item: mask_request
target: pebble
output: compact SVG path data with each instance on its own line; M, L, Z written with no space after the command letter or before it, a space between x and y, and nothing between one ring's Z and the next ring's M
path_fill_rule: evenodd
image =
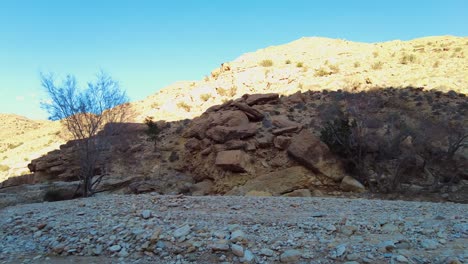
M104 258L114 258L111 263L200 263L202 256L213 256L205 262L244 263L314 263L329 264L338 262L357 263L468 263L466 248L467 226L465 222L468 217L467 205L450 203L443 204L412 202L333 198L286 198L161 196L154 194L137 195L108 195L83 199L51 203L23 205L0 209L0 241L6 241L0 244L0 263L15 263L16 259L33 261L34 256L53 254L71 258L75 256L100 256ZM82 221L75 216L79 213L87 217L90 221ZM86 206L78 208L77 201L85 201ZM436 215L430 212L435 212L445 218L434 219ZM241 205L235 210L229 209L234 205ZM320 215L314 216L310 213L319 211ZM151 215L157 211L158 217Z
M397 261L403 263L408 263L409 261L405 256L401 255L397 255L396 258Z
M149 210L143 210L141 213L142 218L144 219L148 219L152 216L152 212Z
M270 257L274 255L274 251L270 249L266 248L262 248L260 251L260 255L266 256Z
M109 251L112 252L117 252L121 250L121 246L119 245L114 245L110 247L109 246Z
M294 262L298 261L301 257L302 253L300 251L292 249L288 250L287 250L280 255L280 261L284 263Z
M231 251L232 249L233 254L239 257L243 257L244 255L244 248L241 246L236 244L232 244L231 247Z
M187 224L175 230L173 234L174 237L177 238L188 235L190 233L191 229L191 227Z
M242 230L237 230L233 232L232 233L230 239L231 242L238 242L242 241L246 239L245 234Z
M229 244L227 240L221 239L222 240L217 240L208 247L214 251L228 251L229 249Z
M249 250L245 250L243 258L244 261L248 263L252 263L255 259L255 257L253 253Z
M421 244L422 247L427 250L431 250L436 249L439 245L439 244L436 240L432 239L426 239L422 241Z

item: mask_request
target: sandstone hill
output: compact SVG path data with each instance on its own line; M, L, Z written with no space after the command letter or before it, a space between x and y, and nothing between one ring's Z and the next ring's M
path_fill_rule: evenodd
M349 164L330 150L320 138L320 132L325 122L335 118L334 111L345 111L360 105L360 113L371 126L366 128L367 150L373 154L385 131L401 131L396 124L394 130L388 126L389 114L401 115L404 124L414 124L411 129L420 131L423 116L452 121L465 130L467 126L467 103L466 96L468 84L468 38L444 36L372 44L322 38L303 38L285 45L271 47L243 55L232 62L224 63L201 81L178 82L141 101L132 103L133 116L127 132L115 136L117 143L109 153L109 163L102 190L137 193L151 191L162 193L316 196L325 194L336 195L344 191L362 191L362 187L346 168ZM8 117L9 123L1 131L12 131L2 137L5 155L2 161L2 179L27 174L26 166L29 160L44 154L64 143L58 123L29 121L18 117ZM71 190L77 185L74 181L73 144L69 143L28 164L34 176L16 177L3 184L4 188L24 182L37 183L35 199L41 199L52 181L55 189ZM466 191L466 152L461 151L455 156L460 165L454 172L460 182L453 190L455 196ZM153 117L162 131L156 144L147 141L143 121L147 117ZM435 179L419 175L417 182L405 181L407 188L419 190ZM412 138L408 138L405 144L399 147L399 153L415 149ZM449 137L445 134L436 140L433 148L443 149ZM4 196L11 200L18 199L13 194L23 187L8 187ZM13 128L15 123L25 131L23 136ZM421 167L424 161L417 159L412 162ZM433 169L440 172L441 166L437 165ZM393 158L398 161L402 156Z

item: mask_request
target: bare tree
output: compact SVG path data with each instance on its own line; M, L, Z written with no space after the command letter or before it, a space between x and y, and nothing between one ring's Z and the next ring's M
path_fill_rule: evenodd
M115 133L116 123L120 123L125 121L127 114L125 104L129 101L125 92L121 90L117 82L104 72L100 72L94 82L88 82L86 89L79 89L77 82L74 76L68 75L60 85L56 85L54 78L52 74L41 74L41 79L42 85L48 96L49 100L41 104L42 108L49 112L49 120L60 120L72 136L75 141L76 153L80 168L78 177L80 181L80 187L82 191L82 196L87 197L93 195L102 178L105 174L102 170L102 166L105 162L105 152L109 150L110 146L110 135Z

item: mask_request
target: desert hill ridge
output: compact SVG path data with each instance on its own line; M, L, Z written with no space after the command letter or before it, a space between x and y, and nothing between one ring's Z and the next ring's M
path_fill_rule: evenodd
M409 41L398 40L380 43L363 43L319 37L304 38L282 45L269 47L245 54L213 71L201 81L190 81L178 82L162 89L157 93L133 104L137 113L137 121L147 116L153 116L157 119L170 121L197 116L213 104L219 104L229 99L239 97L247 93L259 93L274 92L284 95L289 95L298 91L319 90L325 89L332 90L340 89L354 91L360 91L380 87L423 87L427 90L435 89L446 92L452 90L459 93L466 93L468 81L468 59L464 56L468 49L468 37L436 36L420 38ZM272 65L259 65L271 61Z
M468 61L465 55L468 51L468 37L441 36L421 38L409 41L393 41L381 43L362 43L324 38L303 38L284 45L270 47L242 55L234 61L222 64L220 68L214 70L202 80L177 82L142 100L130 104L133 111L132 122L141 123L148 115L174 124L162 134L161 154L153 155L150 147L144 140L144 135L140 135L140 142L133 142L131 149L146 159L140 169L134 169L135 175L146 176L167 165L150 159L168 159L188 141L180 137L180 129L188 124L184 120L201 116L205 111L214 105L221 105L247 94L257 94L276 93L282 96L287 96L281 107L291 107L288 98L294 98L296 93L305 94L291 101L316 97L305 93L325 90L352 93L390 87L400 88L411 87L419 87L427 91L437 91L456 94L466 94L468 85ZM19 127L12 131L13 123L3 123L2 131L11 131L3 137L3 144L16 147L4 151L1 163L4 167L0 174L0 180L23 174L28 173L26 166L30 161L54 149L64 142L57 122L45 121L23 136L17 135L28 126L24 119L18 119ZM122 172L128 164L125 164L115 170ZM225 187L217 186L218 190L225 191ZM455 103L459 103L465 100L460 97ZM179 169L178 164L169 169ZM187 179L186 175L181 175L183 181ZM14 146L19 142L25 142L19 146ZM272 110L267 107L263 110Z

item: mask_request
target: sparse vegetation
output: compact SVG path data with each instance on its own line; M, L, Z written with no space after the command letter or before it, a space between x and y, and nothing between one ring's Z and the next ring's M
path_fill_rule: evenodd
M159 139L159 135L162 130L157 124L158 123L154 122L154 118L152 117L146 117L144 122L147 126L146 135L147 133L147 140L156 143Z
M46 75L42 74L41 77L42 86L50 99L47 103L43 103L42 106L49 114L50 120L60 120L71 134L75 140L76 148L75 152L80 168L79 172L77 176L80 180L82 195L86 197L93 195L105 174L103 172L105 168L98 168L98 164L103 163L104 156L103 153L110 147L110 135L116 134L120 127L116 125L125 121L128 113L124 104L128 102L128 98L125 92L121 90L118 84L108 75L102 72L98 74L95 82L90 82L85 90L79 90L76 79L71 75L67 76L61 85L56 85L52 74Z
M324 67L320 67L320 68L315 70L315 72L314 76L319 77L327 76L332 74L331 72L326 70Z
M384 97L378 92L354 94L341 94L338 98L332 91L332 101L319 109L321 118L325 121L321 131L321 139L328 145L330 149L344 160L348 172L370 187L372 191L385 192L400 192L403 185L422 178L433 179L432 186L433 190L441 190L444 186L458 181L463 173L459 163L461 159L455 158L457 152L468 146L468 131L456 117L456 111L445 112L445 116L428 116L419 112L414 112L414 108L407 108L404 102L390 98ZM377 114L378 110L385 106L385 113ZM377 133L372 131L382 131Z
M10 167L6 165L0 164L0 172L5 172L11 169L10 168Z
M178 107L183 109L187 112L190 112L191 108L190 105L189 105L186 103L182 101L180 102L178 102L177 105Z
M353 66L356 68L360 67L361 63L360 65L360 62L356 61L357 62L354 62Z
M24 142L20 142L16 143L8 143L7 148L11 150L16 148L24 144L22 143Z
M260 66L265 67L269 67L273 66L273 61L270 59L264 59L266 60L262 60L259 64Z
M374 58L377 58L379 55L380 54L376 51L375 50L372 54Z
M220 88L222 87L216 88L217 92L220 96L233 97L235 96L237 92L237 87L235 86L233 86L228 89Z
M383 63L382 61L378 61L374 63L373 63L371 67L373 70L379 70L383 68Z
M291 59L290 61L289 59L285 61L285 64L291 64Z
M402 64L406 64L404 65L411 63L416 63L417 59L415 55L413 54L405 54L401 57L400 62Z
M296 65L296 67L301 68L304 66L303 62L298 62Z
M339 73L340 69L339 69L338 65L329 65L330 71L331 69L331 74L334 74Z
M433 64L433 68L438 68L440 66L440 62L438 61L437 61Z
M211 95L209 94L201 94L200 97L201 100L205 102L209 100L211 97Z

